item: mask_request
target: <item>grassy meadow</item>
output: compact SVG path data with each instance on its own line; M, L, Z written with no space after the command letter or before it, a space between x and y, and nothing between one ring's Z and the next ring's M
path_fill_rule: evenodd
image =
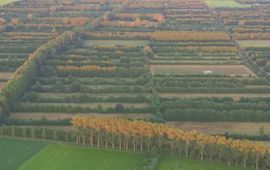
M3 5L7 4L16 0L0 0L0 6Z
M241 168L230 166L229 168L228 166L214 163L212 163L205 161L193 160L172 158L170 157L166 157L161 160L158 166L157 170L250 170L246 168Z
M17 170L18 167L22 165L25 161L29 159L38 152L46 145L42 142L28 141L11 139L3 138L0 137L0 169L3 170Z
M241 4L239 3L234 0L206 0L207 3L209 7L216 8L226 8L224 7L229 8L248 8L251 6L246 4Z
M137 153L132 153L116 151L100 150L74 146L70 146L57 144L48 144L44 149L23 165L18 169L21 170L57 170L61 169L68 170L109 170L113 169L118 170L134 170L135 168L139 168L143 165L144 161L145 155Z

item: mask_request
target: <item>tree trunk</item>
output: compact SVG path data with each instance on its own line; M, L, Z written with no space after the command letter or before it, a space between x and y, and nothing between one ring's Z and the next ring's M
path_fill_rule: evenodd
M82 137L83 142L83 146L85 146L85 137Z
M188 158L188 149L189 143L187 141L185 151L186 158Z
M142 153L143 149L143 139L141 137L140 146L140 150Z
M238 165L238 152L236 152L236 163L234 164Z
M90 139L90 145L92 148L93 144L93 136L91 132Z
M259 153L257 151L256 156L256 170L258 170L259 166Z
M100 137L98 132L98 147L100 147Z
M119 144L119 150L121 150L122 146L122 142L120 137Z
M136 148L136 142L134 138L133 145L133 149L135 152Z
M114 151L114 135L112 138L112 147Z
M125 147L127 151L129 148L129 138L127 136L125 139Z
M174 149L174 144L172 143L170 144L171 148L171 154L173 157Z

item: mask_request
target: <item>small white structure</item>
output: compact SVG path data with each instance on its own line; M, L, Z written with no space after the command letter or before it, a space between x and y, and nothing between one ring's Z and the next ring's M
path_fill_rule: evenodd
M205 70L204 72L203 70L203 74L213 74L213 71L209 70Z

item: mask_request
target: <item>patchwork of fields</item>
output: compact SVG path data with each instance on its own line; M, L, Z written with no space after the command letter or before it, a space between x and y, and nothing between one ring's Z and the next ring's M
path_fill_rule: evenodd
M52 1L34 0L26 0L16 1L0 0L0 124L17 125L31 125L41 125L52 128L57 124L59 129L70 129L70 121L73 116L86 116L135 119L167 124L178 128L210 134L223 134L227 132L232 134L251 135L258 139L268 140L269 133L270 109L270 2L266 0L110 0L103 1L97 0L56 0ZM148 155L134 153L92 149L56 144L45 144L41 142L10 141L10 139L0 139L0 169L11 170L53 169L101 169L139 169ZM166 157L159 162L158 169L217 170L238 170L238 168L197 161ZM139 146L134 139L134 147ZM234 162L238 163L237 153ZM171 145L169 149L173 150L175 146ZM33 137L35 134L26 134Z
M11 78L14 72L27 60L28 56L42 44L66 31L73 31L78 28L82 29L81 34L74 42L67 45L63 49L53 53L42 62L34 79L20 95L20 99L12 103L10 109L12 120L26 122L48 120L57 122L70 119L74 115L96 115L137 119L157 119L168 122L172 121L239 122L270 121L269 103L270 95L270 87L268 71L269 61L269 30L268 22L269 10L265 7L269 5L264 1L264 6L260 6L260 2L224 1L204 1L194 0L168 1L166 10L162 1L140 1L136 2L125 0L108 2L107 4L94 0L83 0L79 3L66 2L62 8L58 7L60 0L55 2L29 3L25 1L16 2L3 6L1 16L1 28L0 39L2 43L0 53L0 89ZM260 15L254 15L259 7L261 11ZM263 19L253 20L254 17ZM255 29L254 24L260 25Z

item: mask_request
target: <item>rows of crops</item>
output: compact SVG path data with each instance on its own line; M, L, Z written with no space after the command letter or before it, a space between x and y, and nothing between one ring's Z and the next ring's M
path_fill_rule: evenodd
M269 1L257 1L251 0L253 1L245 1L252 7L245 9L240 9L230 10L230 12L226 11L226 9L217 9L217 13L221 22L223 23L227 31L229 31L234 39L236 40L242 50L244 50L244 60L252 66L255 71L269 78L270 66L269 54L270 56L270 47L269 43L270 37L270 19L269 21L270 12L269 8L270 6Z
M87 2L82 3L55 1L51 2L31 1L32 2L22 1L17 1L6 5L1 9L0 20L0 84L0 88L10 77L13 72L26 60L29 55L37 49L40 45L53 38L65 31L73 29L74 27L83 26L92 20L100 16L102 16L105 11L111 11L113 7L104 5L97 2Z
M92 40L86 38L78 44L68 47L67 50L49 60L42 66L40 74L35 83L24 96L22 102L15 107L14 111L21 112L33 112L76 113L134 113L143 114L154 113L154 109L152 105L152 92L149 84L150 80L149 71L146 69L147 59L142 41L132 41L126 46L121 45L124 41L127 45L127 41L118 40L110 42L114 43L106 45L107 40Z
M4 7L2 41L6 41L8 36L13 37L11 41L1 46L3 53L3 63L0 83L0 87L23 62L25 58L41 44L45 41L75 27L83 27L87 31L75 43L65 47L65 50L55 54L40 67L38 76L19 102L15 104L11 111L17 114L26 113L30 120L36 114L50 113L48 117L55 117L55 119L65 119L72 116L72 113L97 114L129 114L154 115L168 121L270 121L268 103L270 96L270 89L269 82L248 65L235 40L247 40L242 34L255 36L254 26L248 21L241 21L241 17L247 20L253 18L257 9L255 5L244 11L238 16L239 10L232 9L231 13L227 14L227 8L208 8L207 3L197 0L189 1L185 0L177 1L171 0L164 5L163 0L147 1L124 1L101 2L93 0L84 0L79 3L71 2L66 2L61 5L62 1L35 3L35 1L28 4L24 1L13 3ZM263 41L254 55L252 46L243 50L250 51L249 55L256 58L256 62L268 64L265 58L261 59L258 55L267 56L267 51L260 51L264 48ZM267 8L258 8L262 11L257 17L267 18L268 12ZM262 24L263 35L267 30L266 18ZM58 116L64 113L69 113L69 116ZM232 21L240 20L238 24ZM10 57L5 56L9 51ZM237 2L244 4L249 2Z
M270 2L265 0L100 0L21 0L0 7L0 90L0 123L19 125L70 125L70 118L76 115L88 115L108 117L123 117L127 119L143 119L147 121L161 122L191 130L200 125L199 129L207 133L226 133L225 124L230 127L229 131L243 134L249 131L254 137L260 129L260 139L265 138L263 125L270 120L270 44ZM80 128L76 134L64 132L59 134L57 130L41 128L38 132L29 127L21 129L17 136L18 128L14 126L6 128L12 136L46 138L48 130L50 139L68 142L70 134L74 143L85 145L85 139L90 145L91 130L94 130L97 146L114 147L114 136L121 150L123 141L126 149L133 148L142 151L147 148L148 140L143 141L142 135L149 135L145 129L135 129L144 127L137 123L129 133L119 137L115 136L128 131L127 127L122 127L118 122L117 127L121 129L98 126L101 120ZM259 144L253 151L245 154L245 149L240 151L221 148L220 144L212 145L218 138L211 137L210 144L202 145L198 139L198 145L183 138L183 148L176 140L169 144L161 138L171 136L164 133L160 137L153 135L151 140L158 144L155 149L162 151L171 150L189 156L196 155L196 159L215 161L221 161L220 152L226 163L246 166L246 159L251 162L251 166L257 169L269 166L264 164L269 157ZM59 156L67 149L53 146L24 165L21 169L36 169L39 165L52 169L61 165L72 166L68 163L71 157L67 156L54 164L47 164L54 157L49 156L59 149ZM181 164L177 161L165 160L165 163L161 162L159 169L179 169L190 165ZM75 151L78 155L78 160L73 159L74 162L81 162L83 156L76 147ZM112 142L107 143L108 135L106 129L112 130ZM91 129L85 136L83 130L95 125L102 128ZM227 140L234 143L232 148L240 149L238 141ZM130 161L125 164L114 164L122 169L126 168ZM244 123L243 127L237 127L231 122ZM247 128L243 131L238 130L246 126L253 126L252 131ZM197 122L212 122L207 126ZM136 164L141 166L142 156ZM88 165L99 168L99 164ZM114 119L109 119L109 126ZM204 131L205 127L213 129ZM184 124L193 120L191 124ZM112 158L107 159L113 163ZM194 151L188 150L194 147ZM213 147L216 153L212 152Z

